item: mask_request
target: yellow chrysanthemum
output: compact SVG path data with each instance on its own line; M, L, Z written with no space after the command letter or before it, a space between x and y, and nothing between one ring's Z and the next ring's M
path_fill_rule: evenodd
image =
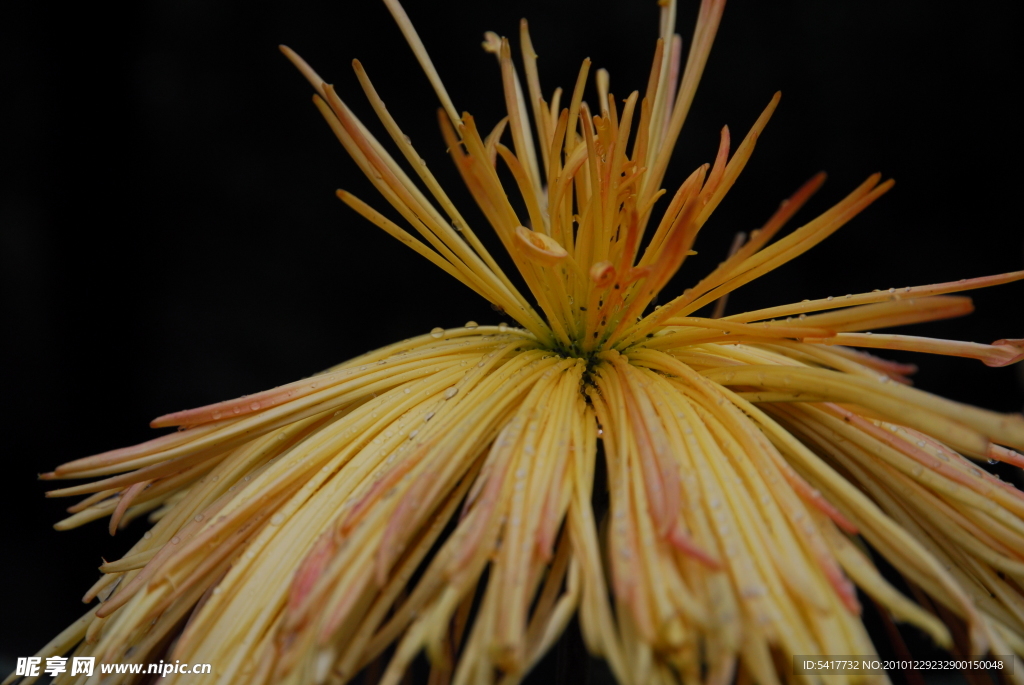
M967 628L962 649L971 654L1024 654L1024 495L969 460L997 460L1024 466L1024 419L965 406L908 387L907 368L853 348L909 350L976 358L993 367L1024 358L1024 340L1002 340L989 345L867 332L967 313L971 300L951 293L1024 279L1024 272L815 300L722 317L725 296L823 241L892 186L874 174L832 208L773 243L773 239L824 181L811 178L757 231L738 237L728 258L695 286L657 308L651 304L691 252L698 232L738 178L779 99L775 96L734 151L725 127L715 161L695 169L657 213L664 175L710 50L725 2L704 0L685 62L672 0L666 0L648 83L621 103L609 94L607 74L584 61L574 88L545 98L525 21L519 39L523 79L517 74L510 41L489 33L483 46L499 60L507 114L489 133L456 109L398 0L385 0L441 100L441 130L463 180L517 268L530 298L499 267L391 116L358 61L355 73L404 166L305 62L284 48L318 93L314 101L348 153L414 234L346 191L337 192L343 202L489 301L518 324L437 329L271 391L157 418L152 425L181 429L144 444L66 463L45 478L93 480L51 492L55 496L87 495L61 528L110 516L110 531L146 513L155 524L123 559L103 564L104 576L86 595L102 601L41 651L140 664L159 658L212 664L219 683L341 683L390 652L381 682L396 684L418 653L428 653L432 683L518 682L578 613L583 639L623 683L778 681L791 678L792 655L872 655L875 651L861 623L856 586L899 620L916 625L944 647L954 646L948 625ZM899 571L920 602L903 597L873 565L867 545ZM593 109L582 98L592 78L600 97ZM694 314L718 302L711 317Z

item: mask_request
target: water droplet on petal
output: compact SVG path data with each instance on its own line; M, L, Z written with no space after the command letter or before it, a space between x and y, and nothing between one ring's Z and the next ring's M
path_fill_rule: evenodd
M213 412L212 417L215 420L219 420L222 416L221 412L217 411L218 412Z
M175 545L179 543L181 539L177 536L175 536L171 538L170 543Z
M430 331L430 335L434 338L437 339L441 338L444 334L444 329L439 327L435 327Z
M278 526L282 524L285 519L284 515L280 513L277 513L272 516L270 520L270 524L274 526Z
M254 411L260 410L261 404L258 402L253 401L250 405L250 409Z
M469 321L465 323L465 328L472 330L472 329L476 329L478 326L477 322L473 321Z
M444 392L443 396L446 401L454 397L458 392L458 388L453 386L449 388Z

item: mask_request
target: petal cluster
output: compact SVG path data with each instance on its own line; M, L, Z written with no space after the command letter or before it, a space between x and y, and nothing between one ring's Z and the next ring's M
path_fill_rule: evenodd
M727 294L801 255L849 222L893 186L876 173L819 216L778 237L825 180L821 174L804 183L755 232L737 235L728 257L691 289L653 305L694 248L698 233L735 183L780 99L776 94L734 150L724 127L716 159L693 170L662 209L662 181L708 56L725 3L703 0L685 62L672 0L665 1L648 85L620 102L610 93L610 74L583 62L573 91L544 97L528 25L521 24L522 81L508 40L488 33L483 48L497 58L507 114L488 131L456 109L398 0L385 0L439 97L441 132L458 172L516 269L507 275L402 132L359 62L352 66L391 143L382 143L326 82L290 49L283 50L316 89L315 103L343 146L406 227L343 189L341 201L492 303L517 324L436 329L278 389L157 418L152 426L179 429L147 443L65 463L43 478L89 480L49 492L49 496L83 496L58 529L108 517L111 534L143 516L153 525L122 559L107 563L85 599L100 602L41 651L142 664L160 659L212 664L219 683L344 683L365 672L398 684L420 653L428 655L431 683L520 682L576 616L588 651L603 658L621 683L788 681L793 655L875 655L860 617L863 601L877 603L884 620L908 622L957 655L1024 653L1024 495L975 462L1024 463L1024 418L962 405L912 388L913 368L855 349L906 350L966 357L1001 367L1024 359L1022 339L1004 339L988 345L874 331L968 314L973 304L960 292L1024 279L1024 272L813 300L725 316ZM881 557L901 575L911 599L874 564ZM593 109L583 97L591 81L598 92Z

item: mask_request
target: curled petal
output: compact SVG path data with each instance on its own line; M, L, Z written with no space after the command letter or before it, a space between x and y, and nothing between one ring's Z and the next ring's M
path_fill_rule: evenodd
M594 264L589 271L590 278L600 289L608 286L615 280L616 274L615 267L609 262L603 261Z
M567 251L553 239L546 235L529 229L523 226L516 226L515 233L517 242L531 260L549 266L553 266L565 259L568 255Z

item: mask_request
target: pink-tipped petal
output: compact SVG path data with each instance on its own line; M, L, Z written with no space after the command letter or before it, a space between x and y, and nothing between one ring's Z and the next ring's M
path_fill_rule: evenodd
M115 535L118 526L124 514L133 501L153 480L147 480L132 484L122 494L114 511L111 516L108 529L111 536Z
M722 569L722 565L720 561L696 544L677 524L670 531L667 538L674 548L698 561L713 570L717 571Z

